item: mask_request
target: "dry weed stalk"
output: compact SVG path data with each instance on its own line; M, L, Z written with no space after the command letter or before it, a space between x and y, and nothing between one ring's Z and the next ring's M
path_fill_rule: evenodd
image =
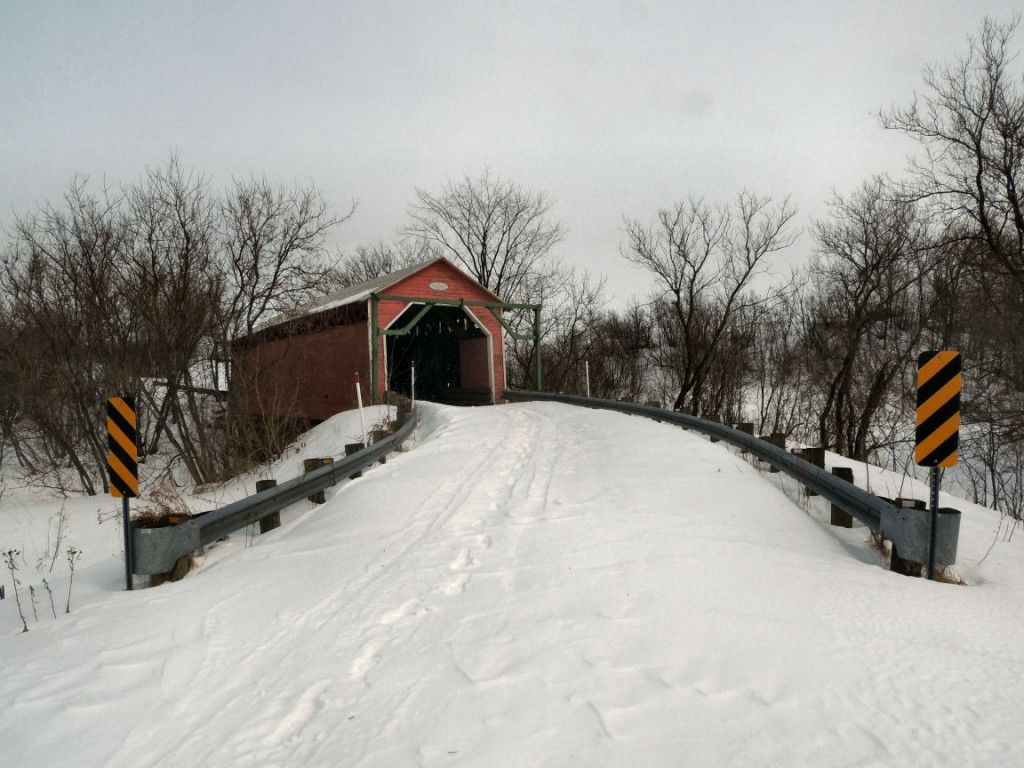
M80 557L83 552L73 546L67 549L66 554L70 569L70 576L66 609L65 613L69 615L70 611L71 592L72 590L76 562Z
M20 601L20 596L18 588L19 583L16 574L18 567L15 559L21 554L19 550L10 549L3 553L4 560L11 574L14 587L19 615L23 623L23 634L29 631L22 607Z

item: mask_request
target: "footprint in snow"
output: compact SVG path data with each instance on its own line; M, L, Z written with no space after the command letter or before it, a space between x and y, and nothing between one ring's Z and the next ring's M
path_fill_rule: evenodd
M469 550L464 548L460 550L455 559L451 562L450 567L451 570L463 570L475 567L476 563Z

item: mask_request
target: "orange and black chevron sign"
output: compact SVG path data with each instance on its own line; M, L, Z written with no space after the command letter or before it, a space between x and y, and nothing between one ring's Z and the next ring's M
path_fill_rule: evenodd
M138 497L138 474L137 425L133 397L115 397L109 399L107 403L108 447L108 463L110 479L110 491L112 496L128 498Z
M954 351L928 351L920 354L918 360L918 376L915 461L919 466L951 468L956 465L958 458L961 380L961 355Z

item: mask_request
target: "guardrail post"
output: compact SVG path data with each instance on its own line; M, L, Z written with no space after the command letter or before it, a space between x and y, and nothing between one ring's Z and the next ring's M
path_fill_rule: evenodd
M350 456L357 453L363 449L364 447L362 443L350 443L345 445L345 453L346 457ZM360 470L349 476L349 479L354 479L361 478L363 474L362 470Z
M384 440L387 435L386 431L381 429L377 429L372 431L371 436L371 444L374 444ZM382 456L380 459L380 464L385 464L387 460L387 456Z
M305 459L303 463L304 473L308 473L325 466L333 463L333 458L319 458ZM309 501L315 504L322 504L326 502L325 491L321 490L308 497Z
M959 533L961 518L961 511L954 508L945 508L939 507L936 522L936 539L934 559L937 566L944 567L955 563L957 554Z
M399 426L405 424L412 412L410 401L406 398L402 397L398 402L396 409L396 421Z
M705 420L710 421L716 423L721 423L721 420L719 414L711 414L703 417ZM709 435L710 441L712 443L716 443L720 441L720 438L713 436Z
M890 571L909 576L922 576L926 566L917 560L907 559L901 556L898 551L895 542L891 542ZM898 509L911 510L922 515L927 515L927 501L909 498L896 498L893 503ZM918 556L924 555L921 560L926 559L927 553L927 544L922 536L918 536L917 549L921 550ZM920 525L921 530L926 531L927 526Z
M803 459L820 468L824 469L825 465L825 449L817 447L804 448L801 454ZM820 495L808 487L805 494L810 497Z
M749 435L754 436L754 424L751 422L741 422L736 424L736 429ZM741 454L746 455L748 452L746 448L741 448Z
M838 527L853 528L853 517L847 512L833 503L831 506L831 525ZM833 467L832 474L837 477L850 483L853 483L853 469L850 467Z
M773 432L766 439L768 443L784 451L786 450L786 434L782 432ZM776 465L770 465L770 473L778 473L780 470Z
M281 523L279 511L259 520L260 532L261 535L279 527ZM274 479L256 480L256 492L259 493L277 486L277 480Z

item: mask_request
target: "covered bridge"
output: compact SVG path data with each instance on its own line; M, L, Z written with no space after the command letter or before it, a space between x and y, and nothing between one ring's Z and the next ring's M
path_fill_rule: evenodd
M451 403L495 403L505 387L504 333L520 339L503 316L504 309L533 309L533 332L525 338L539 339L539 306L505 303L447 260L439 257L337 292L232 343L232 398L240 413L300 419L314 423L356 406L357 379L365 402L380 403L388 390L410 395L412 388L412 374L414 365L416 398Z

